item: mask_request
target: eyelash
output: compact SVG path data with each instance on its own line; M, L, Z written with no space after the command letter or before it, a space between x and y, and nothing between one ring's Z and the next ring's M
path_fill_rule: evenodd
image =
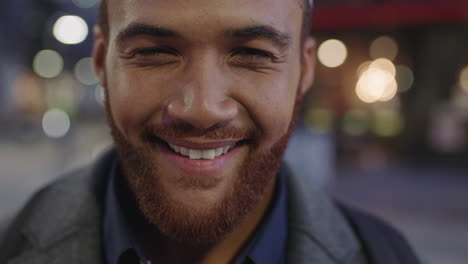
M240 47L231 51L231 62L233 66L250 68L251 69L257 69L267 67L269 64L281 62L279 58L273 54L267 51L259 49L247 47ZM150 47L148 48L142 48L134 50L132 53L125 56L128 59L134 59L138 62L146 65L146 63L155 63L157 58L158 64L165 65L174 63L175 57L172 56L177 56L181 53L169 47ZM164 63L158 61L163 59Z
M235 50L234 54L239 55L237 54L243 55L256 56L268 58L274 58L274 57L271 53L261 50L253 48L240 48L236 50Z
M143 56L147 56L158 55L163 53L170 54L176 54L176 52L168 48L165 48L155 47L153 48L144 48L135 50L132 54L132 56L139 55Z

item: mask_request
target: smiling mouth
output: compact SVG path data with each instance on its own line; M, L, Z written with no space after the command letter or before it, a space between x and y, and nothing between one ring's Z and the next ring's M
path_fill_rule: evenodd
M174 152L182 156L188 157L188 158L193 160L196 159L203 159L212 160L218 157L222 156L226 154L231 150L236 147L236 144L232 145L228 145L226 146L213 149L207 149L203 150L191 149L171 144L168 143L169 148Z
M247 139L237 141L221 142L210 143L202 144L193 143L177 140L176 139L177 143L172 143L155 136L152 138L152 142L158 145L167 149L173 153L191 160L213 160L219 157L221 157L228 153L234 149L240 146L249 143Z

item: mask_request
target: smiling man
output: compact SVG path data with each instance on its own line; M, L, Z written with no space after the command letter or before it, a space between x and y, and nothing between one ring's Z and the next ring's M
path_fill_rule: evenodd
M14 222L1 248L0 263L154 263L350 263L418 263L399 235L374 219L335 204L324 195L313 190L302 177L290 173L282 162L283 154L297 118L303 96L312 84L314 73L315 42L308 34L310 1L296 0L109 0L102 3L96 28L93 54L96 71L106 95L106 111L115 146L91 167L74 172L36 194ZM370 237L366 229L361 230L363 223L373 230ZM385 242L366 241L374 236Z

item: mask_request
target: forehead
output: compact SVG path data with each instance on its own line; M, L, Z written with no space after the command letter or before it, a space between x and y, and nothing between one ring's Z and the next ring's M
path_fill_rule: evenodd
M231 28L242 27L259 24L270 25L283 31L291 33L292 36L300 34L303 12L299 0L110 0L108 3L108 8L111 39L116 36L121 29L132 23L139 23L190 31L193 35L197 34L201 36L207 34L215 34Z

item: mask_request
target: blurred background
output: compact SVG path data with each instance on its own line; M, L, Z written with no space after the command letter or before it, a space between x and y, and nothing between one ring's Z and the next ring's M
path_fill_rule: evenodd
M466 264L468 258L468 0L317 0L312 18L313 32L318 44L316 82L305 103L301 121L288 149L286 159L298 173L307 174L316 188L327 188L336 198L374 213L399 228L407 237L426 264ZM0 218L10 217L27 199L33 191L63 172L90 162L112 143L103 112L103 92L94 74L91 61L92 32L99 0L2 0L0 7Z

